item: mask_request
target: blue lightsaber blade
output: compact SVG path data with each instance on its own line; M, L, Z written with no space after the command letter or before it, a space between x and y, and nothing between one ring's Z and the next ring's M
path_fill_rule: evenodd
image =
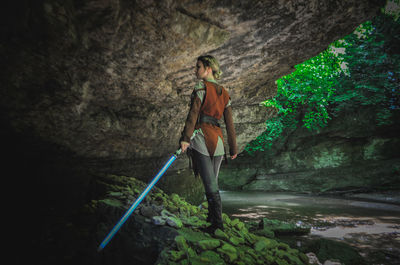
M124 215L109 233L98 247L98 251L102 251L105 247L125 222L136 208L157 182L169 167L176 159L181 153L181 149L180 149L176 151L176 152L168 161L153 179L151 182L136 200Z

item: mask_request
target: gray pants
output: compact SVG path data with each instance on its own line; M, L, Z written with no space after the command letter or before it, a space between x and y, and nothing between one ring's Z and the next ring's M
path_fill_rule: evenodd
M193 155L199 170L200 175L202 179L206 193L215 193L219 191L218 184L218 176L223 156L216 156L212 157L204 155L200 153L193 149Z

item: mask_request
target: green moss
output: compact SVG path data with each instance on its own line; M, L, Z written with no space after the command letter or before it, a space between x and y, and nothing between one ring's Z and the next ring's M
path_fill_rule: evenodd
M270 229L264 228L265 229L257 230L253 233L256 233L258 235L271 238L275 237L275 236L274 232Z
M175 237L175 241L179 250L186 251L188 249L188 245L185 238L182 236L180 235Z
M342 263L356 265L366 264L366 262L360 255L357 251L350 246L344 243L326 239L319 239L314 241L313 241L305 246L302 250L307 252L311 252L315 253L320 261L324 262L329 259L336 259L341 261Z
M278 259L284 260L288 263L293 264L299 264L295 262L295 257L291 255L287 252L282 250L276 250L275 253L276 256L280 258ZM300 263L301 264L300 260L298 260Z
M205 239L207 240L202 240L197 242L197 245L203 250L211 250L216 248L220 246L221 244L219 240L215 239Z
M220 229L216 229L214 233L215 237L216 237L223 240L228 241L229 239L228 235Z
M236 248L229 244L228 243L224 243L221 247L216 250L223 255L227 261L232 262L238 258L238 254Z
M170 264L277 264L287 262L291 264L301 264L305 262L304 254L294 251L287 244L280 243L275 240L251 233L243 222L236 218L232 220L223 212L224 231L217 229L214 234L203 233L200 228L206 227L207 203L203 203L201 207L197 207L190 204L176 194L169 195L165 194L162 190L155 188L146 198L144 202L148 208L156 204L160 212L160 216L155 216L154 220L159 219L168 223L176 228L179 235L175 237L175 244L169 248L162 251L163 255L159 265ZM107 197L102 200L89 203L87 207L94 209L95 206L107 205L107 207L126 207L126 201L128 197L130 201L135 189L143 189L141 182L131 178L113 176L110 180L112 184L104 182L105 190L111 190L107 193ZM158 223L163 226L163 221Z
M239 231L245 229L245 224L242 222L238 222L235 226Z
M275 259L276 264L279 265L289 265L289 263L285 260L277 258L278 259Z
M230 223L230 226L234 227L236 225L240 223L240 220L236 218Z
M285 243L281 242L278 244L278 249L285 250L286 251L290 249L289 245Z
M246 264L253 264L255 263L255 259L253 258L251 257L253 256L247 255L243 257L242 260L244 263L244 264L248 265Z
M179 209L179 208L174 205L168 205L167 208L170 212L177 213Z
M247 242L252 245L257 241L259 237L251 233L248 233L244 234L244 237Z
M254 244L254 247L256 251L260 252L266 249L267 245L267 244L264 240L260 240Z
M234 236L231 236L229 239L230 243L231 243L236 246L237 246L244 243L245 242L243 238Z
M193 258L197 256L197 253L193 249L189 247L186 252L186 254L189 256L187 257Z
M223 222L228 225L232 224L231 223L231 220L227 214L223 213L222 216Z
M301 265L303 264L303 261L299 258L296 256L290 255L288 256L289 258L289 262L290 264Z
M178 264L183 265L189 265L189 260L185 259L179 262L181 263Z
M190 217L183 216L185 217L181 217L182 222L186 225L192 226L195 227L202 227L206 225L206 222L203 220L199 220L201 219L197 216L188 216Z
M185 257L185 252L180 250L180 251L171 250L169 253L170 255L170 259L173 261L178 261L184 257Z
M299 256L300 259L303 263L308 264L309 260L308 256L305 254L301 252L300 251Z
M207 218L207 215L203 213L198 215L199 219L204 220L208 219Z
M276 241L272 239L270 239L263 237L259 237L259 239L254 245L255 250L258 251L262 251L267 249L271 249L276 247L279 246L279 243Z
M166 223L172 227L178 228L182 228L183 224L181 220L180 219L176 217L171 216L166 219Z
M211 264L215 265L220 264L225 264L225 262L223 260L216 252L212 251L205 251L201 253L200 258L204 265L205 264Z
M109 206L116 207L122 207L123 205L123 204L120 200L108 198L101 200L98 201L105 204Z
M259 259L258 258L258 256L254 249L248 249L246 252L255 260Z
M267 254L265 257L266 260L268 264L274 264L275 262L275 257L274 257L271 255Z
M276 235L287 235L289 234L294 235L292 234L300 235L307 234L310 232L311 228L312 227L304 225L300 226L299 225L292 223L288 223L277 220L273 220L265 218L264 217L261 223L261 224L263 228L262 230L258 230L256 233L260 235L268 236L269 231L271 231Z

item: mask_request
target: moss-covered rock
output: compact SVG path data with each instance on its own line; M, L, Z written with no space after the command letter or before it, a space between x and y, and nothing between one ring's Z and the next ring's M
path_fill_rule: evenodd
M241 222L240 221L240 220L236 218L233 220L231 220L233 221L229 224L233 227Z
M177 236L176 238L175 236L175 241L178 249L182 251L186 251L188 248L189 247L186 241L185 237L181 236Z
M193 258L197 257L197 254L195 250L190 247L188 249L187 247L186 253L189 258Z
M231 224L231 220L227 214L223 213L222 212L222 217L224 224L229 225Z
M220 246L221 244L219 240L215 239L205 239L207 240L202 240L197 242L198 246L203 250L209 250L214 249Z
M239 246L239 245L244 243L244 239L239 237L233 236L232 235L229 239L230 243L231 243L235 246Z
M199 257L202 262L202 264L219 265L225 264L224 260L221 258L219 254L214 251L205 251L201 253Z
M120 200L109 198L105 198L107 199L99 200L99 203L103 203L109 206L114 207L122 207L123 205L123 204Z
M271 249L276 247L279 245L277 241L270 239L262 237L260 237L258 241L254 244L254 248L255 250L260 252L267 249Z
M231 262L232 262L238 258L238 254L236 248L233 246L227 243L224 243L221 247L216 250L223 255L226 261Z
M228 241L229 239L228 235L220 229L216 229L214 233L215 237L223 240Z
M275 238L275 234L271 229L265 228L262 229L254 231L254 233L261 236L273 238L274 236Z
M152 222L156 225L164 225L166 224L166 220L161 216L153 216L152 218Z
M277 220L272 220L267 218L263 218L260 222L259 227L260 228L256 233L258 234L267 236L270 232L270 231L274 233L274 235L304 235L310 233L311 227L311 226L301 223L290 223Z
M171 216L169 217L167 217L166 222L169 226L177 228L181 228L183 225L182 221L179 218Z
M179 234L173 237L170 244L165 246L156 263L161 265L180 264L244 264L248 265L257 264L307 264L307 261L301 253L292 249L287 245L265 236L272 234L257 235L249 231L248 226L236 218L231 220L224 212L222 216L224 230L218 229L212 234L204 233L202 229L209 225L206 221L208 203L203 203L198 207L190 204L176 194L166 195L162 190L155 188L145 198L139 208L133 215L135 222L140 221L151 220L148 225L156 227L166 227L175 231ZM93 210L106 207L109 211L113 209L118 209L117 213L121 215L134 201L146 185L132 178L113 176L102 184L108 191L103 198L89 203L87 207ZM267 220L263 221L263 225L267 225ZM154 240L162 241L162 237Z
M305 245L301 250L307 252L311 252L315 253L320 261L324 262L329 259L333 260L335 259L340 261L345 264L350 264L355 265L368 264L364 259L355 249L348 245L344 243L331 240L327 239L319 239L310 242L310 243Z
M172 261L176 261L181 260L184 256L185 258L185 252L181 250L179 251L172 250L168 253L170 254L170 258Z

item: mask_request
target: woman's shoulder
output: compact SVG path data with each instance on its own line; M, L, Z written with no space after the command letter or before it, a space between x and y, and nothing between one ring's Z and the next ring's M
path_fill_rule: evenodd
M195 84L194 89L195 91L200 90L204 90L206 87L205 83L203 82L205 81L199 81Z

